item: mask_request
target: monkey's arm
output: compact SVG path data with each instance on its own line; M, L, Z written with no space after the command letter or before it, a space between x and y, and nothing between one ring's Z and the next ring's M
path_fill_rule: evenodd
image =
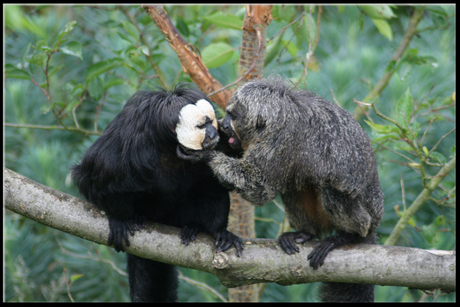
M230 157L221 152L211 150L208 162L209 165L218 179L223 185L236 190L244 198L254 204L260 206L269 202L275 198L278 193L276 189L267 184L260 169L256 165L247 162L244 158L238 159Z

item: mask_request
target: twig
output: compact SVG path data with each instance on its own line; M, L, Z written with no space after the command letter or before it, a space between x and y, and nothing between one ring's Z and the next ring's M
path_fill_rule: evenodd
M307 71L310 60L313 55L316 48L319 42L320 30L320 23L322 11L322 7L320 4L318 7L317 27L316 32L316 36L315 41L313 47L311 45L310 24L309 22L309 28L308 26L309 36L309 50L306 57L306 61L302 74L296 84L296 86L298 86L305 75L305 79L304 83L306 83L308 77L308 73ZM311 17L311 5L310 7L310 12L309 17L310 15L309 21L310 23Z
M437 147L444 138L445 138L454 131L456 130L456 127L454 127L454 128L440 138L439 140L432 148L428 153L428 155L432 153Z
M49 126L33 125L22 124L4 123L4 126L18 128L30 128L34 129L53 130L65 130L73 132L79 132L83 133L87 135L101 135L101 132L99 132L91 131L74 127Z
M362 101L369 102L377 98L386 86L396 70L397 65L396 64L400 59L403 55L410 43L413 37L417 31L417 26L422 18L425 7L424 5L420 8L415 8L414 12L411 17L409 24L399 45L386 68L384 74L371 90L369 93ZM363 114L360 108L356 107L352 115L356 120L359 120Z
M256 27L256 30L258 42L258 47L256 53L254 57L254 60L250 68L234 82L231 83L214 92L208 94L207 96L211 96L220 92L228 88L237 84L244 78L255 68L257 62L258 56L259 58L262 42L262 38L260 29Z
M410 206L404 211L403 215L400 219L390 235L384 244L387 245L394 245L404 229L410 219L429 198L430 194L438 187L441 182L451 171L455 169L456 163L456 155L452 160L447 163L430 181Z
M142 5L142 7L152 20L158 27L177 55L181 63L184 72L189 75L192 81L205 93L210 93L222 88L222 86L216 79L212 77L207 68L200 57L190 48L188 43L183 38L169 18L166 12L161 5ZM222 108L224 109L232 93L228 91L222 91L214 95L213 100Z

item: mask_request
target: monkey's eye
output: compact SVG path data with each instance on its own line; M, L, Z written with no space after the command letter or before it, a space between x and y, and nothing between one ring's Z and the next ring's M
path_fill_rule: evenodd
M211 124L212 122L210 118L206 116L206 119L204 123L196 126L196 127L200 129L204 129L205 128L207 124Z
M236 120L237 118L236 114L232 112L227 112L230 117L231 120Z

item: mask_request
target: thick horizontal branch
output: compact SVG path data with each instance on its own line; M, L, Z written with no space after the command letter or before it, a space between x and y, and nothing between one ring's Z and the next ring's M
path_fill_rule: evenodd
M225 286L232 287L263 282L268 283L272 282L284 285L315 282L346 282L365 283L389 286L401 286L420 289L441 289L448 292L456 291L456 255L451 252L441 251L429 251L420 249L377 245L349 245L332 251L328 256L323 266L316 270L311 269L306 257L317 243L309 242L300 247L300 253L293 255L286 255L273 239L245 239L245 249L241 258L236 257L234 248L224 253L215 254L214 239L209 235L200 232L195 241L186 247L180 243L178 228L152 223L129 239L132 245L127 248L127 252L143 257L163 262L208 272L217 276ZM108 221L104 214L88 202L45 186L5 168L4 175L5 208L43 224L97 243L106 245L109 230Z

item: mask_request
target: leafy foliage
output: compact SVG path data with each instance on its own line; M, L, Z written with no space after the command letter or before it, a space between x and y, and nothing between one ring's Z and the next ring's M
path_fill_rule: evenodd
M382 188L385 195L385 215L378 230L382 244L389 237L397 223L434 175L455 156L455 6L427 6L416 36L403 56L394 62L389 61L404 34L414 6L301 6L273 6L272 20L267 29L267 44L264 75L280 74L328 99L336 102L351 112L369 92L388 68L397 71L377 100L367 102L374 106L363 125L374 140ZM28 6L6 5L5 10L5 162L7 167L53 188L75 195L77 191L69 179L69 167L77 161L135 91L159 86L170 87L180 82L191 82L164 37L139 6ZM125 257L104 246L97 246L8 213L5 220L5 301L70 301L69 292L74 301L129 301L125 271ZM201 55L211 74L223 85L235 82L245 6L165 6L178 30L197 54ZM396 244L433 249L452 249L455 244L455 172L451 172L410 219ZM222 301L216 294L186 282L187 278L205 283L226 298L226 289L214 276L198 271L180 269L184 277L180 284L179 301ZM316 284L285 287L269 283L261 297L261 301L315 301ZM455 296L433 292L428 296L418 291L392 287L376 287L376 301L453 301ZM276 238L283 226L283 212L274 202L257 209L256 230L258 237ZM33 125L34 130L20 125Z

